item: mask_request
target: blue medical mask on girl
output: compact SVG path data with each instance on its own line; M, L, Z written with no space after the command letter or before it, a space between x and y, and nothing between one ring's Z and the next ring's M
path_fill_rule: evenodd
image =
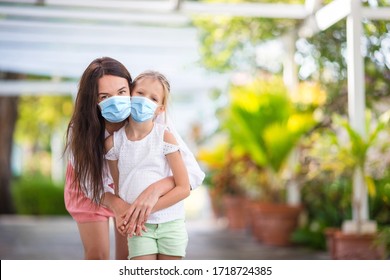
M131 118L132 118L137 122L143 122L148 120L154 117L156 109L157 109L159 105L148 98L143 97L139 96L133 96L135 97L131 97Z
M131 105L130 96L113 96L111 97L106 99L102 101L98 104L100 107L103 118L110 122L114 123L118 123L128 118L131 112Z

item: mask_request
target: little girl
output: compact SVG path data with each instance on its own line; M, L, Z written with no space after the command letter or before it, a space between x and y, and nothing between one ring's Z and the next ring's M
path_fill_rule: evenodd
M128 238L129 259L174 260L182 259L185 255L188 239L185 223L184 205L182 200L190 195L190 185L187 171L180 152L178 144L173 134L165 126L154 121L157 116L165 112L170 88L169 82L162 74L154 71L148 71L141 74L134 80L131 90L131 113L127 124L107 139L105 143L106 155L114 182L119 190L119 196L129 203L133 202L150 184L168 176L173 175L176 186L168 193L160 198L159 208L145 214L145 230L142 235L134 235L131 231ZM180 201L173 205L170 201ZM165 209L164 205L172 205Z

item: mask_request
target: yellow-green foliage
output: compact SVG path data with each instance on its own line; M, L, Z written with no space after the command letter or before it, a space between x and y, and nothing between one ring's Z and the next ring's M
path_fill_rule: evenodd
M50 179L40 176L35 176L33 177L26 177L15 179L12 183L11 191L13 200L16 209L16 214L25 215L66 215L68 214L65 208L64 201L64 184L53 184Z

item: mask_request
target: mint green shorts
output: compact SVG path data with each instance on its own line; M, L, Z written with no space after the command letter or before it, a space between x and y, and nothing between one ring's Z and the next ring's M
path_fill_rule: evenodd
M159 224L145 224L148 232L142 232L142 236L134 236L128 239L129 259L140 256L155 254L161 254L171 256L185 257L188 240L188 236L184 220L182 219Z

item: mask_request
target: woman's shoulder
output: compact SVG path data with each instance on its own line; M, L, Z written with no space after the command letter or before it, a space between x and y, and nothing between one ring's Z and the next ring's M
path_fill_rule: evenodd
M162 123L156 122L154 122L154 129L162 130L166 129L167 125L166 125Z
M108 138L111 138L112 144L112 146L118 146L122 144L124 139L126 136L126 134L125 125L118 129L118 130L113 132L106 140L106 142Z

